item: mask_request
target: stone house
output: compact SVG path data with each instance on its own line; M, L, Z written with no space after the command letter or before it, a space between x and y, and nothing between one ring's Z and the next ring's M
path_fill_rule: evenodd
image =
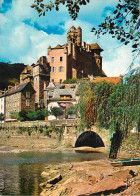
M18 112L22 110L28 111L31 110L35 110L35 92L30 82L29 82L18 85L15 85L15 87L12 87L8 89L8 91L0 98L5 98L5 119L6 121L11 120L10 113L16 111L14 112Z
M76 85L67 85L57 84L50 82L49 84L44 91L44 104L46 108L50 111L51 111L51 108L56 107L61 107L64 112L64 114L67 108L68 108L70 104L73 105L75 105L77 103L76 94L76 89L77 91ZM48 120L54 120L56 119L55 116L50 115L48 118ZM62 118L62 119L65 118L65 113L64 115L61 116L57 118L59 119Z
M31 82L36 93L35 96L35 103L37 104L41 103L40 102L43 98L43 91L45 87L49 84L50 78L50 67L48 61L47 63L47 58L45 56L41 56L43 57L40 57L36 64L32 64L32 65L25 68L20 75L20 84L22 84L26 82Z

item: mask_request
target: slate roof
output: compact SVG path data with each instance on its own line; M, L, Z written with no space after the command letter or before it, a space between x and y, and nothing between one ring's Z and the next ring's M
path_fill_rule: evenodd
M60 97L66 95L67 96L71 96L70 100L71 99L74 99L75 97L75 93L76 89L55 89L52 95L51 101L52 100L60 100Z
M6 92L4 96L3 94L1 97L6 96L17 93L17 92L21 92L30 82L26 82L28 83L24 83L20 85L17 85L15 89L15 87L13 87Z
M52 82L50 82L48 86L47 85L46 90L52 90L58 88L60 88L60 85L58 84L56 84Z

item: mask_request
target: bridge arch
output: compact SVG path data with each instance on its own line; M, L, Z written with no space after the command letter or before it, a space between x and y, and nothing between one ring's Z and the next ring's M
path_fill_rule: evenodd
M92 131L86 131L82 133L81 133L77 139L75 143L75 147L81 147L86 146L96 148L101 147L105 147L104 143L102 139L96 132Z

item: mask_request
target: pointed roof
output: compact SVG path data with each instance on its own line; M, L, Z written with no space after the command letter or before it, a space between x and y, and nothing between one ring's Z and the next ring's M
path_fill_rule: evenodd
M58 84L56 84L52 82L50 82L48 86L47 85L46 90L52 90L58 88L60 88L60 85Z
M92 43L91 45L90 43L91 49L91 50L95 50L94 49L102 51L104 50L97 44L99 43Z

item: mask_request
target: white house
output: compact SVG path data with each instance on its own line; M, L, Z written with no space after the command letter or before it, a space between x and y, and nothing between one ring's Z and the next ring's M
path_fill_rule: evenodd
M0 114L3 114L5 117L5 97L6 96L2 95L0 97ZM4 122L3 120L2 122Z
M61 85L63 84L57 85L51 82L47 88L45 90L45 97L46 97L45 101L47 104L46 106L50 112L52 107L61 107L64 112L65 113L66 108L71 104L75 105L77 103L76 96L76 89L77 91L76 85ZM48 115L48 120L55 120L56 118L55 116L51 115L49 117ZM65 114L64 115L58 116L57 120L58 119L63 119L65 118Z

